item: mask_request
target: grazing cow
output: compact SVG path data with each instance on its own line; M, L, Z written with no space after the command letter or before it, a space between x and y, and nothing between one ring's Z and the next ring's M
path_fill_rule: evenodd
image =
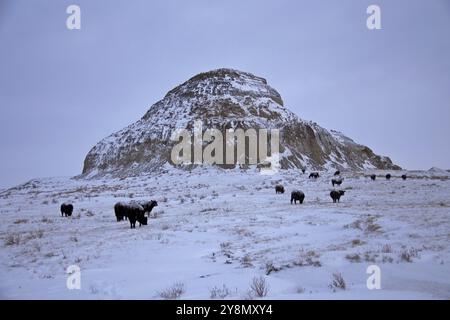
M375 181L376 177L375 173L374 175L373 173L370 177L372 181Z
M150 216L150 214L154 207L158 206L158 205L157 201L153 200L149 201L146 201L137 203L139 204L144 208L144 212L149 214L148 215Z
M340 171L338 169L334 174L334 176L339 176L340 175Z
M124 219L123 218L127 217L130 223L130 228L135 228L136 221L140 222L140 227L142 224L146 224L145 217L145 213L144 209L140 204L134 203L120 203L120 202L115 205L116 218L117 217L119 222L120 221Z
M61 204L60 212L61 210L61 215L67 217L72 215L73 209L73 205L68 203L63 203L64 204Z
M386 174L386 180L390 180L391 176L391 174Z
M319 173L317 172L312 172L311 174L310 172L309 178L315 178L315 179L319 178Z
M305 195L302 191L297 190L293 190L291 194L291 205L294 202L295 205L297 201L299 201L301 205L304 201Z
M343 180L341 179L332 179L331 182L334 188L335 184L340 186L342 184Z
M401 176L403 180L406 180L407 178L406 174L404 174Z
M122 202L119 202L115 204L114 209L117 221L117 222L127 219L127 212L126 207L127 209L127 204Z
M334 204L335 203L340 201L340 197L344 195L345 193L345 191L341 190L334 190L330 192L330 196L332 199Z
M276 185L275 188L276 194L281 193L282 195L285 191L284 186L280 185Z
M141 227L142 223L143 224L145 216L145 212L144 208L140 205L136 203L131 203L126 205L126 214L130 223L130 228L135 228L136 221L138 221Z

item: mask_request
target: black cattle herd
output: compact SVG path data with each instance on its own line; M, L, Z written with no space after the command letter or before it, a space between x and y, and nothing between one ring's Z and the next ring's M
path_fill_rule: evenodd
M145 215L146 213L150 214L154 207L158 206L157 201L153 200L149 201L139 201L141 202L133 201L128 203L122 202L115 203L114 210L117 222L127 220L130 222L130 228L135 228L136 221L137 223L138 221L140 226L147 225L148 219ZM68 203L62 203L60 209L62 217L71 217L74 208L72 204Z
M148 219L145 214L151 215L150 214L154 207L158 206L157 201L153 200L149 201L139 201L141 202L133 201L128 203L122 202L115 203L114 210L117 222L127 220L130 222L130 228L134 228L137 221L140 226L147 225ZM304 192L297 190L293 190L291 193L291 204L296 204L298 200L301 205L305 198ZM72 215L74 207L73 204L67 203L63 203L60 208L61 216L69 217ZM333 203L340 202L340 198L345 194L345 190L332 190L330 193ZM340 171L336 171L334 174L334 178L331 179L331 183L333 187L336 185L340 186L343 182L343 178L340 177ZM275 187L276 194L284 194L285 188L281 184L277 184ZM309 176L310 179L316 179L320 177L319 172L311 172ZM392 176L389 173L385 175L386 180L390 180ZM376 179L376 175L372 174L370 177L374 182ZM404 174L400 177L404 180L408 179L407 176ZM305 169L302 169L302 173L305 174Z
M301 205L306 197L303 191L297 190L293 190L291 193L291 201L290 199L291 204L296 204L298 200ZM330 192L330 196L334 204L335 203L339 203L341 197L345 194L345 190L333 190ZM339 170L334 173L334 178L331 179L331 183L334 188L336 184L338 187L343 183L343 179L340 175L341 173ZM278 184L275 187L276 194L283 194L285 191L284 185ZM319 172L311 172L309 175L309 179L316 179L320 177ZM386 180L390 180L392 176L389 173L385 175ZM376 181L376 175L372 174L370 177L372 181ZM407 178L406 174L404 174L400 177L404 180L408 179ZM306 170L302 169L302 173L304 174Z

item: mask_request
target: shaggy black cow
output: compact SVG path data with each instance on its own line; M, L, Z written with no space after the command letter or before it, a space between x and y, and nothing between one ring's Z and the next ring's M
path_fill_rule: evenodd
M136 203L132 203L128 204L129 203L118 202L114 207L115 212L117 221L121 221L127 218L130 222L130 228L135 228L136 221L140 221L140 225L148 223L145 220L145 213L144 208L140 205Z
M406 180L407 178L406 174L404 174L401 176L403 180Z
M335 203L340 201L340 197L344 195L345 193L345 191L341 190L335 191L337 190L334 190L330 192L330 196L332 199L334 204Z
M141 202L137 203L139 204L144 208L144 212L148 213L149 216L154 207L158 206L158 205L157 201L153 200L149 201Z
M341 179L332 179L331 182L334 188L335 184L340 186L342 184L343 180Z
M119 202L115 204L114 209L117 221L117 222L127 219L127 212L126 207L127 209L127 204L122 202Z
M373 173L370 177L372 181L375 181L376 177L375 173L374 175Z
M339 176L340 175L340 171L338 169L334 174L334 176Z
M316 178L314 179L319 178L319 173L317 172L312 172L311 174L310 172L309 178Z
M285 191L284 187L281 185L276 185L275 188L276 194L281 193L282 195Z
M303 174L307 171L304 169L301 170Z
M73 206L72 204L64 203L62 204L60 209L61 213L62 216L66 216L67 217L72 215L73 210Z
M145 211L143 207L139 204L135 203L131 203L126 205L125 209L126 215L127 216L130 223L130 228L135 228L136 221L138 221L140 226L142 225L146 225L147 224L147 220L145 216Z
M386 179L389 180L391 179L391 174L386 174Z
M151 200L152 201L140 202L135 202L127 203L119 202L115 204L114 209L117 221L121 221L127 218L130 222L131 228L135 228L135 224L137 220L141 225L147 225L148 221L147 217L144 216L146 212L150 213L154 207L158 206L157 201Z
M291 205L294 202L295 205L297 201L299 201L301 205L304 201L305 195L302 191L296 190L291 192Z

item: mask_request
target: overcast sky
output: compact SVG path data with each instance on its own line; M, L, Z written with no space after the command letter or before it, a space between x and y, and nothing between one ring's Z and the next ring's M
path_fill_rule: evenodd
M137 120L169 90L197 73L223 67L228 67L250 72L267 79L269 84L280 92L287 107L304 119L315 121L324 127L341 131L358 142L367 145L379 154L390 156L395 163L407 169L428 169L433 166L450 169L450 0L399 1L331 0L327 1L233 0L106 1L0 0L0 187L11 186L36 177L75 175L81 173L84 157L93 145L101 139ZM381 6L382 30L368 30L366 26L366 9L371 3ZM66 9L71 3L81 6L81 30L67 30L66 25Z

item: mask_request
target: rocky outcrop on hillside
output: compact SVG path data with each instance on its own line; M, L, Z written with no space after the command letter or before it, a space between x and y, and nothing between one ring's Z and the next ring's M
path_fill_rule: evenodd
M282 169L293 168L306 168L310 170L337 169L400 169L387 157L377 155L369 148L355 142L341 133L324 129L314 122L304 121L284 106L283 100L278 92L267 84L266 80L248 73L230 69L219 69L196 75L184 83L169 91L163 99L152 105L141 119L97 143L88 153L84 162L83 174L92 175L108 173L122 175L138 174L152 171L167 165L174 165L170 157L172 148L175 143L170 138L175 129L185 128L191 130L195 121L201 121L203 128L215 128L221 130L241 128L245 130L250 128L257 129L280 129L280 164ZM231 166L222 165L226 168Z

